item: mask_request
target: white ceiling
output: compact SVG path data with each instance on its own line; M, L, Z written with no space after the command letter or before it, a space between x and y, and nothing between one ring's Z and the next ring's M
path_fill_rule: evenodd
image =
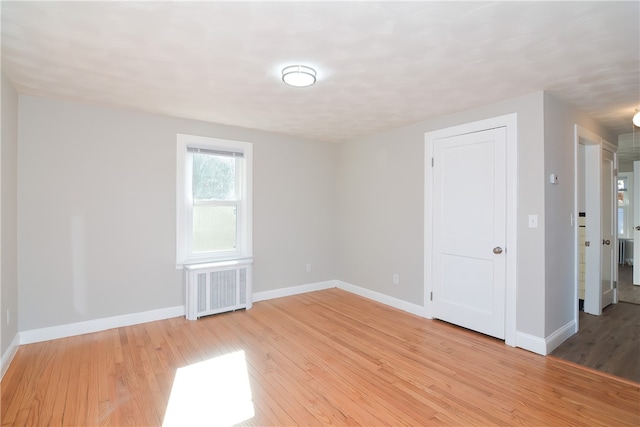
M345 141L430 118L542 90L582 109L618 134L630 132L633 112L640 104L640 2L267 2L14 2L2 0L2 70L21 93L79 101L252 128L325 141ZM279 73L284 66L299 63L316 67L319 81L309 89L284 86Z
M617 154L618 168L620 171L627 172L633 170L633 162L640 160L640 129L636 128L635 132L619 135L617 140L618 144Z

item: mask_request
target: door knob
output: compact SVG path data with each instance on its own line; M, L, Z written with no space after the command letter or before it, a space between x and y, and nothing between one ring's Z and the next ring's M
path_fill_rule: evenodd
M610 245L611 241L610 243L610 240L603 240L603 245Z
M635 226L635 230L638 231L640 231L640 226Z
M503 250L502 248L498 246L498 247L493 248L493 253L496 254L500 254L504 251Z

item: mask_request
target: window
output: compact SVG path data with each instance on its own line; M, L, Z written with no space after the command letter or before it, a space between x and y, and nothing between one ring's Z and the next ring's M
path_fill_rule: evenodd
M628 239L633 238L632 211L633 207L632 203L633 187L633 173L620 173L617 180L617 209L618 219L617 223L618 231L618 237Z
M178 267L187 264L251 257L251 165L252 147L250 143L178 134L177 139L177 190L176 263Z

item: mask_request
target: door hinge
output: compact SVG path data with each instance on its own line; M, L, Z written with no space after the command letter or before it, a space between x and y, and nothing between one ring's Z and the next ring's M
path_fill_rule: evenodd
M432 156L431 161L431 166L434 167L434 159Z
M618 287L618 283L619 282L615 281L613 283L613 289L617 289Z
M433 301L433 292L430 292L430 301Z

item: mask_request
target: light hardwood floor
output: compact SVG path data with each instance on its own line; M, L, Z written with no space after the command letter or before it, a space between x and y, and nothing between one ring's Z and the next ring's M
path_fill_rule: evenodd
M177 318L64 339L22 346L2 381L1 425L160 425L163 421L177 368L243 350L255 416L240 422L244 425L544 425L599 425L640 426L640 385L506 346L503 342L441 322L423 319L336 289L316 292L256 303L251 310L217 315L191 322ZM220 387L222 376L210 371L201 373L199 380ZM214 410L210 419L202 422L217 425ZM207 398L206 388L196 398Z

